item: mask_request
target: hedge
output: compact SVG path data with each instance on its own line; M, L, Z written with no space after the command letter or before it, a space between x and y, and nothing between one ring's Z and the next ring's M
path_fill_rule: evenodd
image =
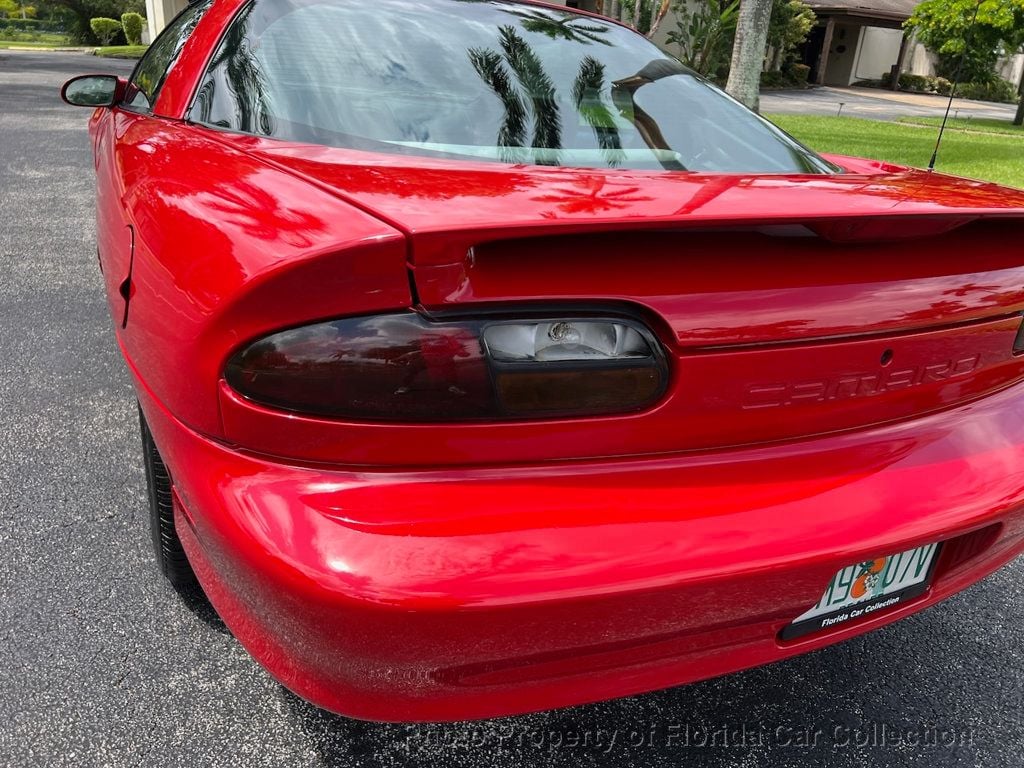
M13 28L18 31L31 32L41 32L64 33L65 29L64 25L58 21L45 20L28 18L24 19L18 18L8 18L0 21L0 25Z
M121 23L125 36L127 45L132 46L140 46L143 28L145 21L143 16L135 12L127 12L121 15Z
M90 20L90 27L92 31L100 41L101 45L105 46L109 46L117 35L122 31L122 27L121 22L115 19L104 17L95 17Z
M1008 103L1017 103L1017 88L1008 81L997 78L989 83L961 83L957 85L956 96L966 99ZM923 76L906 73L902 73L899 78L899 89L904 91L926 93L936 93L947 97L951 92L952 84L949 80L941 77ZM891 73L885 73L881 80L882 85L887 86L891 85Z

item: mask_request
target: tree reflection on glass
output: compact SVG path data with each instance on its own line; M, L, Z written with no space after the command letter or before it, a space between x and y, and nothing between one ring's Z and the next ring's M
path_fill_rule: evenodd
M577 110L594 131L598 144L604 152L605 159L609 167L615 168L621 164L625 156L623 151L618 129L611 112L601 98L601 94L605 86L605 66L592 57L587 55L581 63L579 73L574 83L573 95Z
M561 122L554 84L543 68L539 58L533 50L512 26L502 26L499 30L500 43L506 60L514 73L522 89L528 96L534 116L534 132L531 146L535 148L545 148L556 150L561 149ZM558 165L556 153L552 153L550 160L550 164Z
M498 138L498 145L503 148L503 153L515 156L514 162L522 157L512 149L525 146L525 124L526 112L523 101L513 88L505 64L511 69L520 88L525 95L533 117L532 149L546 151L534 153L534 163L544 165L559 165L558 152L561 147L561 121L554 84L544 69L538 56L512 25L505 25L498 28L502 55L490 49L480 48L469 49L469 58L477 72L502 102L505 112Z
M536 196L531 199L552 204L562 212L569 214L595 214L618 210L627 210L636 205L652 201L652 197L642 194L641 187L635 185L627 186L599 176L582 176L566 185L554 187L548 193ZM557 218L550 212L542 214L545 218Z
M500 157L503 162L516 163L525 161L524 152L526 133L526 107L504 68L501 56L496 51L485 49L471 49L468 55L475 70L503 103L504 115L496 143L500 149Z
M608 33L609 28L606 24L590 22L578 15L538 9L532 9L528 11L502 9L508 13L521 19L521 26L528 32L543 34L554 40L563 39L567 41L587 45L594 43L608 46L613 45L601 36Z
M230 27L222 43L211 60L206 77L197 95L195 106L200 122L260 135L274 135L274 122L269 109L269 97L264 77L259 64L249 46L249 25L248 16L255 6L250 5L236 23ZM230 102L234 110L234 115L216 117L212 116L213 104L217 102L214 92L219 81L226 83L231 93Z

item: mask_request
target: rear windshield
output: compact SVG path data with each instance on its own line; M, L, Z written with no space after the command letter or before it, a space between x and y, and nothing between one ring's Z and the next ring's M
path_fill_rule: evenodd
M682 171L785 173L826 173L830 165L693 73L638 34L615 24L562 10L514 2L475 0L254 0L237 16L212 60L190 115L192 121L228 130L295 141L375 151L517 164Z

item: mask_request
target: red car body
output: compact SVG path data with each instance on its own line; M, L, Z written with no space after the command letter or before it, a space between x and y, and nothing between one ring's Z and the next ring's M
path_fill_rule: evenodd
M687 683L804 653L896 621L976 582L1024 551L1024 358L1015 353L1024 305L1024 192L859 159L830 157L843 170L833 175L756 175L555 168L419 158L303 144L213 130L183 120L211 54L243 0L217 0L195 28L149 115L116 107L98 109L89 123L96 156L99 253L114 325L149 427L173 479L175 525L202 587L237 639L284 685L322 707L357 718L398 721L480 718L570 705ZM277 331L336 317L399 312L584 306L618 307L645 322L668 356L669 388L656 405L637 413L586 418L437 423L370 422L300 414L254 403L226 384L225 364L242 345ZM780 639L781 630L816 601L834 573L847 565L934 542L944 543L926 592L903 604L791 641Z

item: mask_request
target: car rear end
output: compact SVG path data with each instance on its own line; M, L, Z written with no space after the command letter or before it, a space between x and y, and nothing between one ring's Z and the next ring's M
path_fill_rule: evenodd
M673 65L647 66L654 48L618 59L623 31L596 19L515 3L444 4L450 14L493 14L520 29L495 33L496 21L452 28L494 37L444 64L449 92L478 77L485 90L429 109L432 96L406 83L411 66L388 66L388 89L345 93L345 109L367 105L348 125L330 125L337 82L316 83L317 71L273 73L300 11L267 0L242 11L196 92L191 125L168 127L161 143L204 159L201 196L180 175L157 196L136 195L139 225L131 319L120 335L152 433L174 480L176 527L201 584L235 636L286 686L321 706L357 718L400 721L480 718L575 704L681 684L792 656L870 630L927 607L989 574L1024 549L1024 256L1024 192L844 158L821 159ZM443 37L435 11L405 7L402 55ZM173 215L180 248L208 255L201 269L158 255L159 225ZM392 3L346 7L350 27L365 32L397 12ZM456 107L499 100L487 146ZM656 89L677 87L691 119L658 122ZM533 83L530 101L512 98L499 71ZM173 297L176 323L163 323L147 295ZM330 31L336 4L327 2L308 25ZM538 76L570 62L567 86ZM311 102L308 115L273 113ZM604 51L609 73L586 62ZM337 65L356 80L360 61ZM572 42L583 61L560 55ZM517 129L520 106L534 116Z
M473 241L460 265L420 265L414 236L411 259L416 300L406 308L310 323L225 346L219 394L223 436L211 441L144 399L157 439L176 480L178 529L203 586L235 634L283 683L324 708L375 720L450 720L507 714L590 701L684 683L780 659L876 628L939 601L1001 566L1024 548L1024 388L1022 264L1011 248L1024 221L962 214L948 217L712 225ZM874 601L835 600L836 609L810 612L860 564L903 554L921 574L904 592L881 592ZM556 336L575 330L585 341L601 328L636 329L642 353L616 360L599 350L577 355ZM640 384L602 379L611 371L640 371Z

